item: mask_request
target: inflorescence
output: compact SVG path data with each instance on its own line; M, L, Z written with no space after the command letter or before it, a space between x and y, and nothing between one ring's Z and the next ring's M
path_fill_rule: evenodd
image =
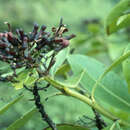
M38 64L38 60L41 60L44 55L45 54L51 51L58 52L63 49L67 47L69 44L69 40L76 36L73 33L72 35L63 37L63 34L68 31L68 30L62 22L62 20L61 18L60 24L58 28L53 27L51 33L46 31L46 26L44 25L41 26L39 30L39 24L34 24L34 26L32 32L26 33L25 33L23 29L16 29L16 33L15 34L11 31L11 27L9 23L5 22L8 26L8 31L3 33L0 33L0 60L1 60L10 64L12 68L16 68L15 69L23 67L29 67L33 68L37 66Z

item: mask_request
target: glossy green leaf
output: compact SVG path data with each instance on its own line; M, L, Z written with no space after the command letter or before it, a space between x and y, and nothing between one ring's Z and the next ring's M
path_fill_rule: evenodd
M122 28L130 26L130 0L121 0L112 10L107 17L106 21L106 25L105 25L106 27L106 31L109 36L110 34L117 31Z
M0 110L0 115L7 111L11 106L12 108L12 104L13 105L19 101L23 96L22 94L21 96L17 97L13 100L7 104L2 108Z
M7 130L17 130L26 124L29 119L36 113L37 109L34 107L30 110L17 120L8 127Z
M51 74L53 77L59 68L63 63L67 57L69 53L69 47L68 47L60 52L59 53L56 57L56 62L52 68L51 70Z
M127 90L126 83L117 76L114 72L109 72L98 85L97 89L95 91L95 95L96 99L100 102L104 101L106 103L115 107L123 110L124 111L130 112L130 95L129 95ZM91 93L94 85L95 84L97 80L101 75L104 71L106 67L101 63L96 60L86 56L80 55L71 55L68 57L68 61L72 69L73 73L79 73L79 71L84 69L85 71L83 77L80 82L83 87L87 89L89 93Z
M90 130L90 129L80 126L73 125L69 124L59 124L58 126L57 124L57 129L60 130ZM43 130L53 130L50 128L46 128Z

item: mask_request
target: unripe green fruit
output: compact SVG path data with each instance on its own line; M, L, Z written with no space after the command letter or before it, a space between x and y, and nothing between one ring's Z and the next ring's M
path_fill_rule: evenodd
M128 91L130 94L130 55L122 64L123 69L123 73L125 77L126 81L128 85ZM130 44L128 44L124 51L124 55L125 54L129 51L130 51Z

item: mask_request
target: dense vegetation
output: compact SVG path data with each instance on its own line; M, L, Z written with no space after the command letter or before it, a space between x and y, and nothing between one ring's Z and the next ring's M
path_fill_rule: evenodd
M39 130L44 128L56 130L56 127L62 130L66 129L75 130L95 129L112 130L125 130L130 129L130 58L129 60L130 51L130 13L130 0L112 0L108 1L102 0L80 0L75 2L74 0L47 0L49 1L41 0L37 1L31 0L25 1L1 0L0 9L0 16L1 20L0 25L0 90L0 129L17 130L30 129ZM50 126L52 128L45 128Z

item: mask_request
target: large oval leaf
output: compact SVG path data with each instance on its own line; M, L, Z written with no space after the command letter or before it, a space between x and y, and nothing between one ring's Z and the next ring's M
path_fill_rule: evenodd
M34 107L26 113L21 117L10 125L7 129L8 130L17 130L23 126L25 125L25 122L26 124L28 120L35 114L37 110L36 107Z
M130 96L128 93L126 85L126 82L122 80L113 72L109 72L98 85L96 90L95 92L95 96L97 100L101 102L103 101L110 105L114 106L115 107L123 110L124 111L130 112ZM93 85L94 85L96 81L99 77L104 71L106 67L101 63L97 61L96 60L86 56L80 55L72 55L68 57L68 61L72 69L73 73L78 73L80 72L78 71L85 70L84 75L81 80L80 82L83 87L87 89L90 94L92 91Z
M77 126L68 124L59 124L58 126L57 124L57 129L60 130L89 130L89 129L81 126ZM46 128L43 130L52 130L52 128Z
M106 28L106 31L108 35L109 35L114 32L115 32L120 29L126 27L130 26L130 0L121 0L112 10L107 17L106 22L106 26L105 24Z
M19 101L23 96L22 94L21 96L19 96L14 99L3 107L3 108L0 109L0 115L7 111L8 109L12 107L12 105L13 105Z

